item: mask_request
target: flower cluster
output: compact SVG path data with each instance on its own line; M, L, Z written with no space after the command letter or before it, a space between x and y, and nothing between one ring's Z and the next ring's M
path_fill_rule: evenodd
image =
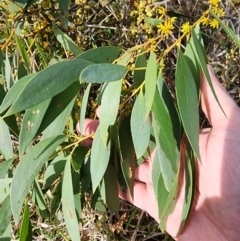
M225 12L224 9L220 6L221 0L209 0L209 4L212 10L218 17L222 17L225 16ZM203 26L209 26L213 28L219 28L219 23L216 19L212 19L210 15L209 17L209 14L205 16L204 17L201 22Z

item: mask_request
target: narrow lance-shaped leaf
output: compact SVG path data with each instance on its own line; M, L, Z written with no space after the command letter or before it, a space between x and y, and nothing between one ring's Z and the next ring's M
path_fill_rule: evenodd
M135 64L134 77L133 75L134 81L134 87L135 89L139 87L145 79L145 74L146 70L144 69L138 70L138 68L146 68L147 63L146 62L146 55L144 54L142 54L138 57L137 58Z
M202 69L202 71L206 79L217 102L223 113L225 114L225 113L218 99L214 89L213 86L210 76L207 66L207 64L204 53L203 51L204 51L201 44L197 38L195 32L192 32L193 42L193 48L198 59L200 65Z
M87 106L89 94L91 86L91 83L89 83L85 91L83 96L82 103L80 110L80 132L83 133L83 128L85 117Z
M0 241L1 239L1 235L3 235L3 234L9 225L11 221L11 213L10 200L9 195L3 200L4 201L0 203L0 218L1 222L0 229Z
M122 79L119 80L114 82L109 82L104 90L101 100L100 119L99 130L100 128L100 134L102 139L105 144L107 143L108 133L108 128L109 126L114 124L118 114L118 109L120 101L121 88L122 84Z
M104 47L100 47L88 50L77 56L75 59L81 59L90 61L96 63L111 63L119 56L122 51L123 50L119 47L113 46L102 46Z
M14 160L14 158L12 158L7 160L6 160L0 163L0 179L3 179L8 171L11 165Z
M122 170L123 175L127 185L132 198L133 198L134 177L135 169L135 165L136 161L134 147L131 134L130 125L130 120L129 118L125 118L122 122L118 133L119 137L120 151L120 162Z
M30 66L30 60L24 45L21 40L19 36L18 35L14 36L16 37L16 42L20 53L24 61L26 67L29 73L30 70L29 68Z
M187 224L188 220L190 214L194 199L196 180L196 165L195 160L194 153L189 144L190 143L186 143L187 147L186 154L186 161L184 169L185 176L184 174L185 182L185 195L182 212L181 223L177 236L183 231Z
M100 129L99 127L95 133L92 146L91 154L91 158L90 169L92 181L92 188L94 193L96 189L100 183L103 177L108 165L110 156L110 141L109 141L106 146L102 139L100 133Z
M38 74L36 73L35 73L24 77L17 81L10 89L7 93L4 99L3 100L2 105L1 103L0 113L2 113L13 104L19 95L23 90L28 83Z
M100 83L116 81L122 79L126 73L128 69L124 66L115 64L101 63L103 64L97 64L90 66L86 67L81 73L80 78L80 83L86 83L84 82L95 83Z
M22 241L31 241L33 239L32 234L32 224L31 226L29 211L28 205L26 202L25 207L23 215L23 219L21 229L19 240Z
M69 50L76 56L82 53L82 51L78 45L66 34L61 30L58 28L55 22L52 22L52 28L55 36L60 43L62 45L65 50ZM65 0L61 2L68 2Z
M21 127L19 139L19 153L20 157L22 156L26 148L31 142L34 138L38 130L47 109L52 99L48 99L43 102L27 110L24 115Z
M73 193L72 178L71 172L70 155L69 158L67 162L66 163L63 176L62 191L62 208L65 221L68 232L71 238L71 240L75 241L79 241L80 240L80 236L79 231L78 222L75 210L74 197Z
M131 117L131 128L132 138L137 159L141 157L145 152L148 146L150 135L150 122L149 117L146 121L145 118L145 99L142 92L141 90L137 97L132 110Z
M9 159L13 158L13 150L11 138L10 133L8 127L2 118L0 116L0 149L4 155L6 160Z
M147 67L145 77L145 97L146 105L145 116L145 120L147 120L149 114L151 109L155 93L156 88L157 74L157 62L155 53L151 52L150 55L147 65Z
M189 141L199 161L201 161L200 157L199 146L199 122L198 101L198 97L195 82L190 69L185 58L180 49L178 57L176 72L176 94L179 110L183 125L185 131Z
M24 156L22 160L18 165L15 171L10 191L11 205L14 220L17 224L19 221L20 215L23 203L26 196L33 181L37 174L40 170L47 159L53 152L59 144L60 145L66 138L66 136L62 135L49 138L40 142L36 145Z
M64 27L67 28L68 26L68 16L69 6L71 1L69 0L59 0L59 8L61 12L64 12L62 13L61 13L60 17Z
M155 139L157 144L157 150L162 173L165 185L168 191L171 188L175 174L177 173L177 169L179 160L179 156L180 156L177 143L174 137L173 129L171 119L168 112L164 102L158 91L156 91L155 94L152 108L153 112L152 118L153 122L153 127L155 135Z
M93 63L88 61L82 60L68 60L52 65L38 73L26 86L20 94L17 99L12 106L4 116L8 116L14 114L38 104L49 98L51 98L59 93L63 91L70 86L73 82L77 81L78 77L82 70Z

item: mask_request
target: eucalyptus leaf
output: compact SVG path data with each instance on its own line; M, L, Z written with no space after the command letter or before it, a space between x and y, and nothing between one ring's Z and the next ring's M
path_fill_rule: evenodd
M122 79L128 70L127 67L121 65L105 63L101 63L103 64L97 64L90 66L86 67L81 73L80 78L80 83L86 83L84 82L95 83L100 83L116 81Z
M31 108L27 109L24 115L23 120L21 126L19 140L19 152L20 158L22 157L26 148L31 142L34 138L38 130L44 116L51 101L51 99L47 99L41 103Z
M91 83L89 83L85 91L83 96L82 103L80 110L80 125L79 123L80 128L80 132L83 133L83 127L85 119L86 111L88 102L89 92L90 94Z
M145 54L141 54L141 55L137 57L135 64L134 77L133 75L134 81L134 87L135 89L139 87L145 79L145 74L146 70L144 69L138 70L138 68L146 68L147 65L146 60L146 56Z
M104 143L101 137L100 128L98 128L95 133L92 146L91 157L90 169L92 181L92 184L93 194L100 183L103 177L108 165L110 156L110 141L105 145L107 143Z
M148 117L152 106L156 88L157 74L157 65L156 54L153 52L151 52L150 55L147 65L147 67L145 77L145 98L146 104L145 115L145 119L146 121Z
M192 32L193 41L193 45L192 45L196 55L198 59L198 61L201 67L203 73L207 81L214 96L214 97L222 111L225 115L225 113L218 99L214 89L213 86L210 76L207 66L207 62L206 60L205 53L202 46L195 33L196 32Z
M9 195L3 200L4 201L0 203L0 218L1 222L0 229L0 237L1 235L2 236L9 225L11 221L11 213L10 200ZM0 238L0 240L2 240L1 237Z
M16 38L16 42L18 47L18 49L22 57L26 67L29 73L30 71L30 59L25 48L25 47L20 38L17 34L15 37Z
M76 56L82 53L82 51L78 45L66 34L60 29L58 28L56 23L54 22L52 22L52 26L53 32L55 36L59 42L63 47L65 50L69 50L70 51ZM61 0L61 3L66 3L66 6L62 6L65 8L68 4L68 1L64 0L63 1ZM66 10L68 10L67 8Z
M147 17L145 16L144 20L146 24L154 26L156 26L164 22L163 21L162 19L157 19L149 17Z
M93 63L88 61L82 60L68 60L52 65L38 73L25 87L18 97L14 103L5 115L8 116L14 114L43 102L45 100L51 98L56 95L60 93L69 87L73 83L78 79L79 75L83 69L92 64Z
M119 137L120 151L120 162L123 175L129 190L131 196L133 199L134 193L133 195L134 180L134 176L136 164L136 161L134 147L131 134L130 122L130 118L125 118L122 122L118 133Z
M119 47L113 46L102 46L104 47L100 47L88 50L77 56L75 59L81 59L90 61L96 63L100 64L101 63L111 63L119 56L122 51L123 50Z
M201 161L199 149L199 123L198 100L198 96L195 82L191 71L185 57L180 50L179 52L176 70L176 94L179 110L183 125L185 131L189 141L199 161Z
M141 90L137 97L132 110L131 117L131 128L132 138L137 159L141 157L145 152L148 146L150 135L150 122L149 117L145 122L145 112L146 114L145 105L145 99L142 92Z
M80 239L79 229L78 225L78 221L75 210L74 199L72 179L71 170L70 159L70 157L66 163L63 176L62 189L62 207L64 218L68 232L71 238L71 240L75 241L79 241Z
M2 105L1 103L0 113L2 113L8 108L12 105L19 95L23 90L28 83L38 74L36 73L34 73L26 76L17 81L10 89L7 93L4 99L3 100Z
M9 169L11 165L14 160L14 158L12 158L7 160L6 160L0 163L0 179L4 178Z
M100 132L101 137L104 143L107 143L108 134L108 130L109 126L114 124L118 114L118 109L120 101L120 97L122 84L122 79L120 79L120 80L112 82L107 83L106 87L104 90L101 101L100 118L100 122L99 126Z
M30 217L28 205L26 202L24 211L23 215L23 219L20 233L19 241L32 241L33 237L32 230L32 226L30 221Z
M17 224L19 221L21 211L24 200L35 177L49 157L54 151L67 137L63 135L59 135L61 136L57 136L49 138L40 142L27 152L20 163L17 165L12 182L10 191L11 205L14 220Z
M4 155L6 160L9 159L13 158L13 148L10 133L8 127L2 118L0 116L0 149L1 151Z

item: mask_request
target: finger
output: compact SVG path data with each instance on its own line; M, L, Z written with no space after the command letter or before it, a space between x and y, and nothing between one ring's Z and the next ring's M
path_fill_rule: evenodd
M134 176L135 180L146 183L149 182L149 176L150 172L149 167L149 163L145 161L146 162L144 162L139 166L135 169L135 174Z
M135 206L143 210L148 212L158 223L159 221L157 207L157 202L152 189L152 193L148 188L154 189L144 184L139 182L135 182L134 185L134 199L132 199L130 194L129 191L124 195L120 189L119 192L119 197L131 203Z
M83 126L83 130L81 134L80 129L80 124L78 123L76 127L77 132L82 135L85 136L91 135L91 134L95 133L97 128L99 124L99 120L87 119L85 119L84 122Z
M228 118L231 114L234 109L238 108L238 107L231 97L229 96L227 92L221 85L215 75L212 67L208 66L210 76L212 81L213 87L216 93L218 99L226 115L226 117L217 102L206 79L202 73L201 80L201 99L202 109L207 117L211 125L214 126L220 123L222 124L227 123Z

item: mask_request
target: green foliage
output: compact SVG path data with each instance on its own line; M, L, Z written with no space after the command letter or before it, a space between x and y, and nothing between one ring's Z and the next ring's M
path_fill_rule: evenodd
M45 24L34 37L30 34L31 26L25 27L29 16L25 15L41 5L38 1L30 0L9 2L8 10L24 22L23 27L21 21L17 22L18 29L14 29L12 36L8 36L2 48L7 52L0 51L0 102L0 149L2 158L0 162L0 236L9 232L11 214L16 224L22 221L19 240L32 240L32 233L29 210L27 203L31 195L39 216L50 220L56 218L61 211L71 240L80 240L79 224L82 220L82 208L87 202L84 197L89 193L95 198L92 203L98 205L99 195L112 212L119 212L118 184L125 194L128 189L134 199L134 177L135 169L155 148L155 154L153 163L152 180L159 210L160 228L165 231L167 218L174 211L181 169L185 174L185 196L179 233L185 228L190 214L196 185L196 158L201 161L199 150L199 112L200 70L206 78L217 101L217 97L212 85L207 66L207 58L201 35L200 20L192 24L189 32L182 31L182 36L172 43L168 39L173 27L172 23L163 20L163 16L170 19L165 13L157 13L155 6L150 13L138 7L139 11L145 12L147 16L138 16L144 23L144 31L152 31L154 39L150 38L143 43L131 48L115 46L102 46L90 43L91 49L79 46L76 40L69 36L68 26L71 25L71 1L56 1L58 9L48 18L44 11ZM75 133L76 122L80 121L80 132L84 133L84 120L87 117L99 119L99 127L87 136ZM167 80L164 74L164 64L168 59L168 55L171 50L177 58L176 69L173 69L175 81ZM211 9L210 12L239 48L239 41L233 31L221 21ZM40 63L35 66L29 54L33 45L38 53L34 61ZM53 54L45 48L43 43L49 42L54 37ZM180 148L187 159L183 165L180 161ZM85 146L85 139L93 139L92 146ZM97 105L102 105L96 118L95 112ZM171 46L162 51L162 45L166 44ZM111 29L105 29L105 34L111 33ZM8 44L12 43L17 53ZM44 0L44 4L54 4ZM167 22L170 27L167 32Z

